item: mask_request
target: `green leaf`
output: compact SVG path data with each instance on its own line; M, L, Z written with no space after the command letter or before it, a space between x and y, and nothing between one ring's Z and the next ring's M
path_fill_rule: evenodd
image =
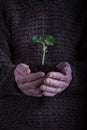
M37 43L41 43L43 39L42 40L42 36L33 36L32 41Z
M51 35L46 35L46 37L45 41L46 45L50 45L53 46L55 44L55 40L53 36Z

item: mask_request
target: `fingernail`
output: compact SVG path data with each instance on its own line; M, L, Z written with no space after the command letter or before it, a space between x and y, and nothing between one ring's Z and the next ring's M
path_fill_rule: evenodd
M52 77L53 75L49 73L48 75L47 73L47 77Z
M53 77L52 73L51 75L50 73L49 77Z
M44 83L49 83L50 82L47 78L46 80L45 78Z

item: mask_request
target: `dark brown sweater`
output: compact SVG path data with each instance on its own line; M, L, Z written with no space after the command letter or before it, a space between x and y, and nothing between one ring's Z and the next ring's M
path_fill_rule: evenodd
M86 43L87 45L87 38L86 40L87 35L86 16L85 1L83 0L23 0L0 0L0 130L83 130L85 126L83 122L84 120L84 116L85 106L84 108L85 100L85 88L87 85L87 63L86 52L87 48ZM72 81L70 85L63 93L59 94L52 98L46 97L39 97L41 98L27 96L20 92L15 81L13 72L16 65L20 63L24 63L28 65L32 68L37 65L41 63L41 59L42 55L41 50L41 45L37 44L33 45L32 40L32 36L39 34L49 34L53 35L56 39L56 43L54 47L49 47L46 57L45 63L54 66L59 63L63 61L69 62L72 68L73 74L72 72L73 77Z

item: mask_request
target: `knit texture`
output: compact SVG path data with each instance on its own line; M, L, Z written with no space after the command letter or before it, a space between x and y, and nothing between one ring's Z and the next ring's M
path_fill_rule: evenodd
M87 48L86 43L87 45L87 31L86 18L85 1L77 0L70 0L64 1L66 0L32 0L0 0L0 130L60 130L83 130L85 126L84 120L85 102L85 88L87 84L87 60L85 56ZM20 63L24 63L28 65L32 68L33 73L33 68L37 65L41 64L42 54L42 46L39 44L34 44L32 41L32 37L35 35L41 35L43 34L49 34L53 35L56 39L56 44L48 49L46 56L45 63L54 67L57 64L61 62L66 61L70 63L72 70L73 79L70 85L63 93L59 94L52 98L46 97L39 97L41 98L27 96L22 93L18 88L14 78L14 74L13 72L16 66Z

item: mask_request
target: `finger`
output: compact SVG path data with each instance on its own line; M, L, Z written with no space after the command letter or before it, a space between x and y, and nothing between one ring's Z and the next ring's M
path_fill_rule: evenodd
M45 85L41 85L40 88L42 91L50 93L56 93L54 94L60 93L65 89L63 88L56 88Z
M52 97L56 95L56 93L55 93L43 92L44 97L45 96Z
M63 62L59 63L56 67L57 68L60 70L61 70L62 73L67 74L71 74L72 72L70 64L67 62Z
M68 65L64 67L64 73L67 75L71 75L72 71L70 65Z
M57 91L58 94L62 92L67 88L63 87L62 88L58 88Z
M70 74L65 75L59 72L49 72L47 75L48 78L50 78L63 81L67 83L69 83L72 79L72 75Z
M47 75L47 77L60 80L65 81L66 80L66 76L63 74L59 72L49 72Z
M57 88L52 87L45 85L41 85L40 88L41 90L47 92L52 93L56 93L57 92Z
M16 69L16 71L20 74L24 75L29 74L31 70L30 70L28 65L22 63L18 65Z
M21 78L22 78L18 72L17 74L15 70L14 75L16 76L14 77L17 84L21 85L22 83Z
M35 80L39 79L45 76L45 73L43 72L39 72L35 73L30 73L29 75L25 76L24 75L21 79L22 83L26 83L31 82Z
M68 86L66 82L53 79L49 78L46 78L44 81L44 82L46 85L58 88L61 87L65 87L66 88Z
M26 90L38 88L42 83L44 79L45 78L41 78L41 79L36 80L29 83L25 83L20 86L21 88L20 89Z
M24 94L28 96L32 96L41 97L42 95L42 93L40 89L30 89L26 91L23 91Z

